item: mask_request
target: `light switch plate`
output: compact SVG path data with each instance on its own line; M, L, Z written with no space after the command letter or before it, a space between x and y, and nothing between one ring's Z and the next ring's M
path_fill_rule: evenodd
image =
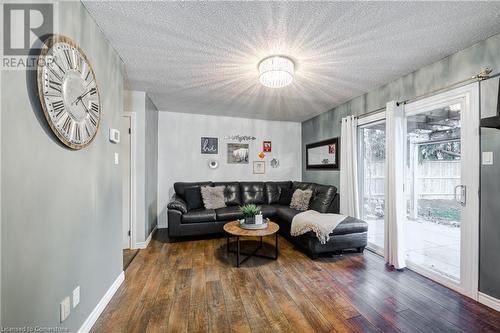
M80 302L80 286L77 286L73 291L72 295L73 307L74 309Z
M60 318L61 322L65 321L68 317L70 314L71 309L69 308L71 307L70 302L70 298L68 295L67 297L63 299L63 300L60 304Z
M109 131L109 140L113 143L119 143L120 141L120 131L116 129L110 128Z
M114 155L114 164L117 165L119 164L119 153L115 152Z
M493 165L493 152L483 152L482 155L482 165Z

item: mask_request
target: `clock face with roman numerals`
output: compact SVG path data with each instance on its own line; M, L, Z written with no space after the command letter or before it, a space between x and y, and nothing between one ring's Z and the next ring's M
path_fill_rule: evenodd
M73 149L81 149L90 144L96 135L99 127L101 114L99 93L93 69L84 53L70 38L63 36L52 36L46 40L42 49L38 66L38 88L39 96L45 116L53 132L65 145Z

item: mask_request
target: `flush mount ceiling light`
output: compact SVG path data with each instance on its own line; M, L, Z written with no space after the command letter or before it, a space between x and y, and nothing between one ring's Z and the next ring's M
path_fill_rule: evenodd
M262 85L271 88L280 88L284 87L288 85L293 81L295 64L290 58L282 56L271 56L261 60L258 66L259 74L259 79Z

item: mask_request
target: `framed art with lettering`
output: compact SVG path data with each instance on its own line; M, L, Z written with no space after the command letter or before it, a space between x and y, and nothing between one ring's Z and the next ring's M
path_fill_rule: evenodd
M201 137L201 154L218 154L218 138L210 137Z

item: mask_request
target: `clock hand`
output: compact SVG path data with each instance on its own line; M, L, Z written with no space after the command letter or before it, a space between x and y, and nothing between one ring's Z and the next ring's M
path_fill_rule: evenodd
M95 88L92 88L77 98L72 104L73 104L77 105L78 103L79 100L80 102L83 98L84 97L88 94L95 90Z
M72 104L73 105L78 105L78 101L80 101L82 99L80 95Z
M88 114L90 111L86 106L85 103L81 103L81 104L84 108L86 113Z

